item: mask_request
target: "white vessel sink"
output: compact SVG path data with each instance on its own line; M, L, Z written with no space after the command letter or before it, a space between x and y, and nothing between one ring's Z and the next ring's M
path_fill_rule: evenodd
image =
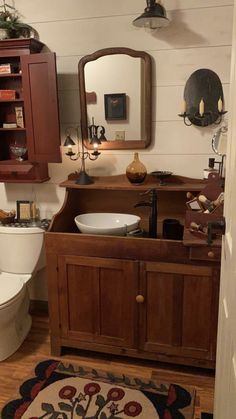
M101 234L107 235L124 236L129 232L137 228L140 221L140 217L131 214L113 213L87 213L76 216L74 220L77 226L81 233L94 234L102 235Z

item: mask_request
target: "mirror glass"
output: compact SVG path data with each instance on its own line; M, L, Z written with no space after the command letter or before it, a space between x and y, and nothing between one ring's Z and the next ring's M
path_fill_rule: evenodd
M81 106L81 127L83 138L89 147L90 131L89 126L94 125L100 127L97 131L98 137L101 132L105 135L106 141L103 140L100 149L128 149L145 148L150 144L151 140L151 58L147 53L132 50L125 48L110 48L97 51L93 54L84 57L80 60L79 65L80 100Z
M212 141L212 148L215 153L221 156L225 156L226 155L227 147L227 133L228 129L226 125L223 125L217 130L213 136Z

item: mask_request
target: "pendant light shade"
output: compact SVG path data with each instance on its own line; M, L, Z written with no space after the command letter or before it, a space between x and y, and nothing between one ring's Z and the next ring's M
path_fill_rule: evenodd
M69 134L67 134L66 137L65 142L64 140L63 146L74 146L75 144L75 143L72 138L71 138Z
M166 11L164 7L159 3L156 3L156 0L147 0L147 6L145 9L143 14L142 14L137 18L133 21L134 26L139 27L147 27L151 29L155 29L164 27L168 26L170 22L166 15Z

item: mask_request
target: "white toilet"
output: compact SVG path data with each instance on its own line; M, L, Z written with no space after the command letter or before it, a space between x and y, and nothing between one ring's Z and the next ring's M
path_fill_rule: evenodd
M4 360L14 353L19 348L29 332L31 325L31 318L29 314L29 299L27 283L35 272L45 266L44 247L43 248L44 236L44 230L38 227L18 227L0 226L0 361Z

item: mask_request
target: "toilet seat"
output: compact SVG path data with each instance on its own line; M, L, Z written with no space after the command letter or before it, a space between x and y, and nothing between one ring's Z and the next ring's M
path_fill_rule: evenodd
M0 309L8 305L20 295L23 289L24 285L31 276L32 275L26 275L12 274L4 272L0 272Z

